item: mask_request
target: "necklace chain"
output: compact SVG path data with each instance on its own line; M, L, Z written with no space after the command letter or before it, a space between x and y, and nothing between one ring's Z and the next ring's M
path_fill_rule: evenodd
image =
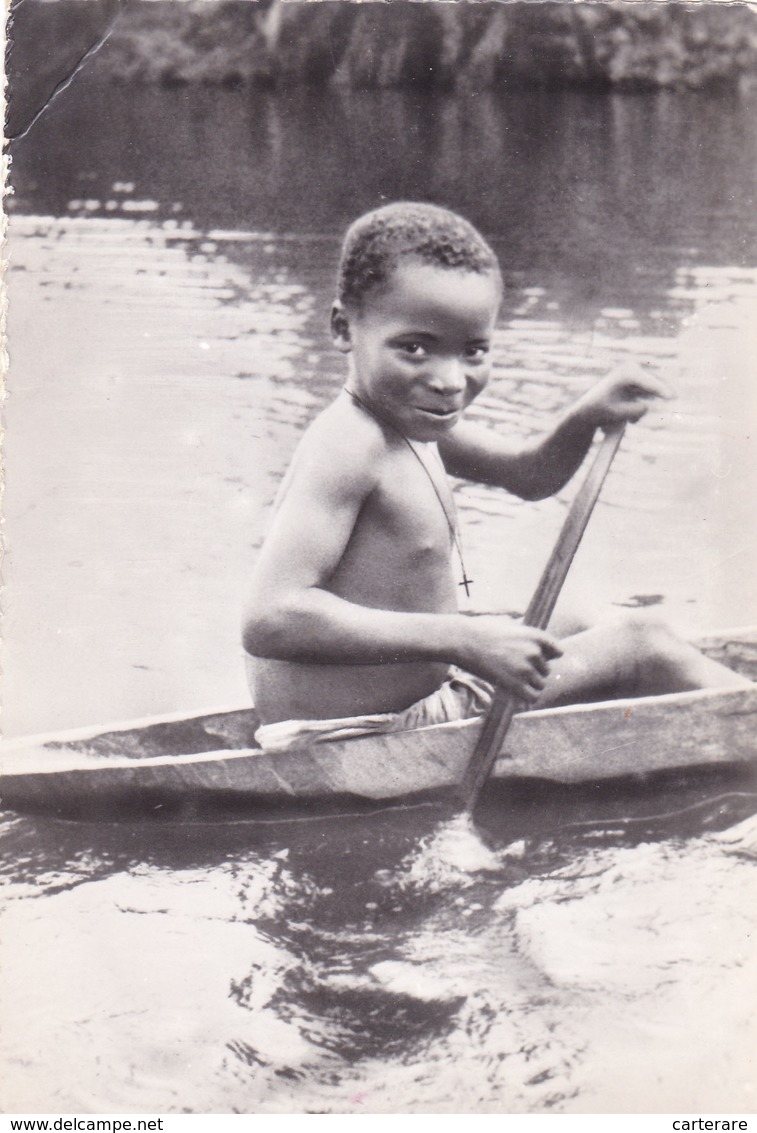
M446 520L452 541L456 550L462 573L462 581L457 585L464 586L466 596L470 596L470 586L473 581L467 575L463 553L459 525L454 500L450 491L449 496L451 512L448 508L435 479L425 461L408 437L396 426L379 413L345 385L343 389L352 400L368 414L389 428L404 441L424 471L436 496ZM444 471L441 458L437 458L443 473Z

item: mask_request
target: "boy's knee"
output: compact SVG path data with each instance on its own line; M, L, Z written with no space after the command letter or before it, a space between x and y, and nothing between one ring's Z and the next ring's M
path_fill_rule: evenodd
M657 639L674 637L668 624L660 614L647 610L639 611L630 611L624 618L629 632L643 639Z
M659 614L648 611L634 611L618 616L613 623L615 632L625 648L638 658L658 658L666 656L675 648L678 639L667 623Z
M630 637L629 652L633 658L640 692L646 694L703 687L703 677L695 675L692 669L692 648L672 630L665 620L657 614L643 611L626 618L626 632Z

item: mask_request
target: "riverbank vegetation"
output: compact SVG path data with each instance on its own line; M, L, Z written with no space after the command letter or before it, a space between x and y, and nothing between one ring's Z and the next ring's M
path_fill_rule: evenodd
M736 87L753 84L757 70L757 13L745 5L618 2L575 4L556 2L410 3L288 2L273 0L116 0L25 0L17 12L16 67L22 69L25 52L45 60L75 32L94 44L108 36L89 64L104 78L145 83L201 83L266 85L333 84L362 89L431 86L459 89L577 85L627 89Z

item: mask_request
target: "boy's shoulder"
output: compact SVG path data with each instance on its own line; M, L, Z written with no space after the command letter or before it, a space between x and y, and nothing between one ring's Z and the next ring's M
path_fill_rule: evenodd
M355 486L367 490L377 482L383 460L393 446L387 439L380 423L367 415L341 394L309 424L298 445L291 471L296 475L305 475L318 478L348 478Z
M341 394L317 415L308 426L300 442L300 449L316 451L321 448L328 447L328 451L334 455L341 455L344 459L357 458L369 462L373 462L395 446L388 438L385 429L378 420L372 417L353 403L345 395Z

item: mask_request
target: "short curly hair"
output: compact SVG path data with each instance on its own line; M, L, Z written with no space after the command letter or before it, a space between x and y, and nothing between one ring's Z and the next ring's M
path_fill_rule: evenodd
M477 230L467 220L447 209L427 203L415 202L395 202L369 212L358 218L348 229L343 242L337 281L337 297L346 306L359 310L366 295L387 282L400 259L406 257L416 257L427 263L478 273L494 273L502 281L497 256Z

